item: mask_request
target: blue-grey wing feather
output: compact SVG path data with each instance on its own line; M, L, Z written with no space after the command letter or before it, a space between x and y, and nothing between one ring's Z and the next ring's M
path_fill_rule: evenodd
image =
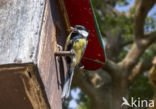
M83 48L83 51L81 57L82 58L85 52L88 42L86 42Z

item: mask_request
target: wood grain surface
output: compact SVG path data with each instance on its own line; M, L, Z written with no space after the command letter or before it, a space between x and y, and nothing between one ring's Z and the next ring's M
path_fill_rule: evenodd
M66 27L64 23L64 19L60 11L59 6L57 0L0 0L0 67L7 66L1 73L0 69L0 79L1 83L0 85L0 89L5 91L1 91L0 94L6 96L7 94L9 95L4 102L4 104L0 106L1 109L13 109L11 108L7 108L7 106L15 104L15 109L50 109L48 108L55 109L62 109L62 98L61 100L62 87L64 79L64 75L66 71L66 66L64 58L56 57L54 55L55 52L59 50L57 44L61 45L63 48L67 33ZM22 76L22 80L20 75L25 75L26 68L29 66L27 63L32 63L32 66L35 66L35 73L34 78L38 78L34 85L34 82L30 83L31 79L29 72L26 73L27 76ZM13 94L10 89L15 87L19 88L20 93ZM8 69L17 66L25 66L21 71L20 69L22 68ZM3 97L4 96L0 96L0 102ZM6 106L6 108L1 108L1 106ZM20 107L23 105L25 108ZM21 73L15 73L19 71ZM31 91L35 91L32 94ZM42 99L39 97L42 96Z

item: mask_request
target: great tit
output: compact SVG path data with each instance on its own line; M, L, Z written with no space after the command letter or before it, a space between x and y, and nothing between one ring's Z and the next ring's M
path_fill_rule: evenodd
M75 55L73 56L66 56L67 68L68 68L65 79L64 85L63 87L62 98L68 98L70 93L70 89L74 72L75 67L79 64L82 57L85 51L86 47L88 43L88 37L89 33L87 29L83 26L81 25L77 25L73 28L72 26L71 28L71 32L68 36L65 44L65 51L71 51L75 53Z

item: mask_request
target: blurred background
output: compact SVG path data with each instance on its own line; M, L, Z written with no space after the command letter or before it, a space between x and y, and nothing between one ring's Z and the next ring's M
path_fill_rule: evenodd
M69 99L65 100L63 104L63 109L121 109L121 105L123 101L122 97L124 97L131 102L131 98L143 100L155 100L156 74L156 65L154 57L155 57L156 53L156 5L155 7L156 0L92 0L93 5L100 28L102 34L103 42L105 46L105 50L107 55L107 63L103 67L103 68L96 71L76 71L73 82L71 93ZM145 109L149 107L130 107L128 109ZM127 109L128 107L124 106L123 108ZM155 107L149 109L156 109L156 105Z

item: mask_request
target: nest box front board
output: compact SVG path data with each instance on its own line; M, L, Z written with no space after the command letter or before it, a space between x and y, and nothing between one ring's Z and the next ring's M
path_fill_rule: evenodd
M99 31L98 24L96 20L96 19L93 8L92 4L90 0L64 0L64 2L67 12L71 26L80 25L82 25L86 27L89 31L88 44L86 50L82 59L81 62L84 66L85 69L90 70L96 70L102 67L105 62L104 46L103 45L101 35Z

